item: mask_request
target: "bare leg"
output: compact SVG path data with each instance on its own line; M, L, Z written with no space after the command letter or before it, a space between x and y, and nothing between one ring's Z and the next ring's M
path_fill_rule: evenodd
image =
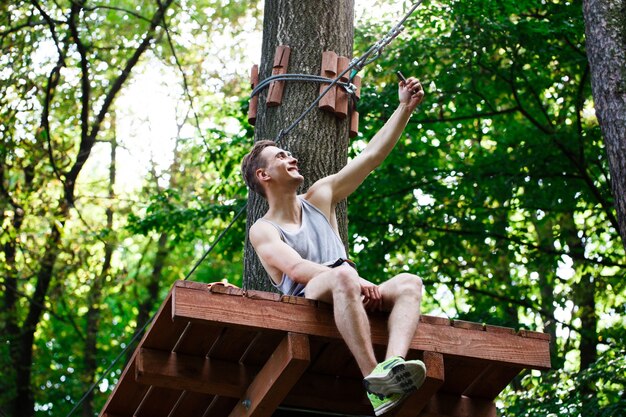
M405 357L419 322L421 297L422 297L422 282L420 278L411 274L400 274L387 281L380 285L380 289L383 299L385 310L391 311L388 321L389 340L386 355L386 359L394 356L400 356Z
M307 285L305 291L306 298L332 303L336 326L354 357L363 375L368 375L377 364L372 345L369 320L361 299L361 289L359 283L359 277L356 271L349 266L345 265L333 269L312 279Z

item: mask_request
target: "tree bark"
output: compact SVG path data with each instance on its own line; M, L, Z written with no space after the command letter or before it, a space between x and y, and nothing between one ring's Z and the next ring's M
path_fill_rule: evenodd
M266 0L264 14L262 56L259 73L261 81L271 75L276 46L286 45L292 48L287 73L320 75L322 52L333 51L342 56L352 58L354 6L354 0L321 0L313 2L305 2L294 0ZM347 162L348 136L348 119L342 120L331 114L315 108L287 135L281 139L279 146L291 151L299 162L300 170L305 178L301 191L305 190L318 179L337 172ZM267 88L260 93L255 133L255 141L266 139L276 140L280 131L292 124L315 99L319 92L320 84L297 82L286 82L282 103L279 107L266 107ZM250 243L246 241L244 263L244 287L251 289L273 290L268 277ZM268 210L266 200L250 191L247 215L247 229ZM347 240L347 208L345 202L337 210L340 233L345 244Z
M583 0L587 54L591 70L591 81L596 113L604 138L610 168L613 193L622 243L626 249L626 0Z

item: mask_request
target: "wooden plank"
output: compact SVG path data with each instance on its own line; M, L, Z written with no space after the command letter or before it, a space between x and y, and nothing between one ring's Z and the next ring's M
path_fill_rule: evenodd
M190 322L186 330L179 339L177 345L172 348L172 351L181 354L196 356L205 356L211 349L222 334L224 327L207 325L194 322Z
M436 316L422 315L420 317L420 323L423 323L435 325L448 326L452 325L452 320L448 318Z
M238 362L243 356L248 349L249 345L253 342L258 332L257 329L241 328L231 328L233 327L225 329L219 339L215 341L208 354L209 357L216 359ZM221 296L228 298L234 298L227 296Z
M445 369L446 379L442 390L449 393L461 395L466 391L468 387L478 379L488 367L489 361L454 356L448 355L445 361Z
M343 341L332 341L324 345L322 349L311 363L309 372L317 374L322 374L346 377L358 378L362 376L353 356Z
M337 339L341 337L334 323L332 311L304 305L296 305L213 294L175 286L172 314L175 320L187 320L218 323L229 326L288 331ZM550 369L549 345L546 340L482 331L476 331L426 323L420 323L410 347L417 350L437 352L471 358L476 358L508 364L539 369ZM386 345L387 337L386 321L378 317L371 317L372 343Z
M288 333L250 385L242 399L231 412L229 417L237 417L241 416L252 417L269 417L275 410L301 376L309 364L310 360L309 342L307 335L292 333Z
M463 392L463 395L474 398L474 397L487 399L488 400L494 400L511 381L520 373L523 368L517 367L502 366L495 364L489 364L482 374Z
M266 332L258 331L255 337L248 345L247 349L241 356L239 362L242 364L255 366L258 370L265 363L278 346L284 337L284 334L275 332Z
M493 325L486 325L484 329L488 332L513 335L517 332L512 328Z
M168 417L172 410L176 405L182 394L182 391L172 389L156 387L151 387L138 409L132 417Z
M426 366L427 372L426 379L420 389L412 394L400 405L398 409L394 414L395 417L415 417L424 409L431 399L444 383L444 360L442 354L433 352L424 352L423 360Z
M171 314L173 301L172 296L172 292L170 292L155 317L153 322L148 328L141 343L138 345L141 346L164 350L171 350L175 345L187 326L187 321L182 321L172 322Z
M485 330L485 325L478 323L460 320L452 320L451 323L452 326L455 327L468 330L483 331Z
M202 357L186 355L141 348L137 360L136 379L138 383L164 388L168 388L191 391L199 393L239 398L244 394L246 388L252 379L252 375L250 371L240 364Z
M226 397L216 396L211 403L205 412L201 417L218 417L227 416L230 411L234 408L239 400L234 398Z
M186 390L175 408L168 417L179 417L202 416L206 411L215 397L211 395L187 391Z
M551 338L550 334L537 332L522 329L518 331L518 335L522 337L531 338L547 341L549 342Z

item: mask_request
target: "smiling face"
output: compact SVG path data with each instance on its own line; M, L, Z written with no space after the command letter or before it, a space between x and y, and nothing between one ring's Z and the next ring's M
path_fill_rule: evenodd
M300 174L297 163L297 159L293 157L289 151L273 146L267 146L261 153L261 158L263 159L265 167L257 169L256 174L260 182L277 184L281 185L294 186L294 189L304 181L304 177Z

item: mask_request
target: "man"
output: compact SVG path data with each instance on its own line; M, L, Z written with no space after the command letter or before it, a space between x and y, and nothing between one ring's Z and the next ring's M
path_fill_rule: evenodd
M399 107L361 153L338 172L315 182L304 195L298 195L297 190L304 180L299 171L297 159L271 141L258 141L242 163L242 172L249 188L267 198L269 211L250 228L250 240L273 284L285 294L302 296L332 304L337 327L353 355L364 377L364 384L376 415L385 413L400 403L404 397L419 387L425 379L426 370L422 361L404 361L419 320L422 284L418 277L410 274L399 274L378 286L359 276L352 262L347 259L344 246L339 237L335 209L336 205L355 191L371 171L381 164L396 144L411 115L425 95L418 79L410 78L399 83ZM390 312L388 324L389 338L385 361L377 364L372 345L367 310L382 310Z

